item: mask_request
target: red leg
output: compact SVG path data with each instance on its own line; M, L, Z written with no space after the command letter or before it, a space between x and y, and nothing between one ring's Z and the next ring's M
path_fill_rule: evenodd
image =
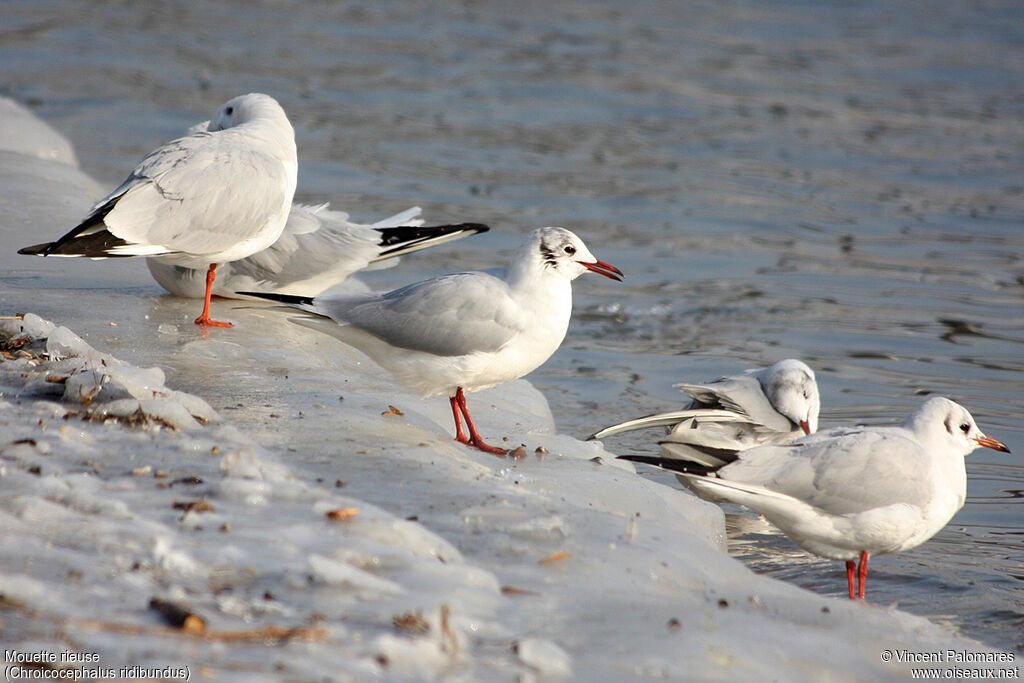
M858 568L858 597L865 600L866 580L868 568L868 554L866 551L862 551Z
M450 400L454 418L456 431L455 440L464 444L470 445L470 441L465 432L462 425L458 403L454 395Z
M457 405L463 414L469 433L469 438L468 442L464 442L490 454L503 456L507 455L508 450L491 446L485 443L477 431L470 416L462 387L458 387L453 403ZM456 438L458 441L458 434Z
M215 272L218 264L214 263L209 266L206 277L206 287L204 301L204 307L201 315L193 323L200 325L220 327L234 327L233 323L212 320L209 315L209 311L213 284L215 280Z
M849 599L854 600L856 595L855 591L854 574L855 576L856 563L852 560L846 560L846 567L849 590Z

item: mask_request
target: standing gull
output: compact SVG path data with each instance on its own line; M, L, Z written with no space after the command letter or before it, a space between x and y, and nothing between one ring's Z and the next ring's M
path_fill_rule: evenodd
M819 556L846 561L850 599L865 597L868 556L910 549L928 540L946 525L964 503L966 495L965 456L981 446L1009 453L1006 445L980 431L968 410L948 399L934 396L911 413L901 425L834 429L814 434L788 445L765 445L741 452L735 462L716 468L676 459L641 456L620 456L624 459L655 465L682 474L697 493L745 506L763 515L803 549ZM858 586L854 587L855 568Z
M602 429L588 438L601 439L623 432L652 427L668 427L668 435L659 442L664 457L685 459L711 466L723 465L734 460L736 452L764 444L789 442L817 431L820 406L819 394L814 371L799 359L784 359L764 369L749 370L743 375L728 376L703 384L677 384L692 400L684 409L637 418Z
M424 227L420 207L414 207L369 225L352 222L346 212L329 209L328 204L312 205L293 203L284 228L278 239L268 247L245 258L219 266L211 294L224 298L235 298L237 292L245 290L316 297L360 270L385 268L396 264L402 256L468 236L489 231L489 227L475 222ZM157 258L147 258L147 265L153 278L170 293L187 298L203 298L205 293L205 270L160 262ZM189 127L185 136L212 131L210 120Z
M172 141L148 154L119 187L95 204L86 219L57 241L23 248L18 253L34 255L95 258L147 256L168 264L205 269L204 309L195 324L229 327L233 324L212 320L208 311L218 264L239 260L267 248L277 240L286 224L297 179L297 156L293 129L280 105L269 95L253 93L228 100L217 112L205 131L198 131Z
M253 292L242 293L282 302L304 313L293 322L324 332L358 348L391 373L406 389L424 396L449 395L455 424L455 440L489 453L505 455L506 450L485 444L471 420L464 393L494 387L529 373L549 358L559 347L567 332L572 306L571 281L588 270L619 281L623 273L616 268L595 258L575 234L559 226L534 230L516 253L508 269L457 273L429 279L385 293L342 297L315 301L311 298ZM467 432L463 428L460 415L465 418Z

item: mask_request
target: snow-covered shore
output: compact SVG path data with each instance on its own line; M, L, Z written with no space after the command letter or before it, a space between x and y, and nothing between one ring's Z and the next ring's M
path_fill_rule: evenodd
M98 666L190 667L190 673L220 680L296 679L617 680L651 677L697 680L878 680L907 675L910 663L883 662L882 651L983 651L984 647L896 609L827 599L754 574L724 553L722 512L686 493L642 479L596 444L558 434L544 397L523 379L471 398L481 432L527 443L525 459L497 459L451 442L448 402L405 395L370 361L326 336L290 325L278 311L231 309L236 329L203 333L190 323L195 303L162 296L140 264L28 258L15 255L16 248L66 231L104 190L74 167L71 152L55 154L63 138L41 125L27 141L17 117L40 124L27 110L13 108L0 132L3 266L24 285L4 290L0 315L41 314L2 322L7 352L0 366L0 622L5 646L23 652L95 652ZM193 633L167 625L152 600L184 607L203 620ZM88 421L108 402L112 419ZM107 284L77 289L92 278Z

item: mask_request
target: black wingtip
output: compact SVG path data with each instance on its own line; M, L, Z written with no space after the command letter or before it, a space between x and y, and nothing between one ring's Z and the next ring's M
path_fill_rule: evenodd
M668 458L656 456L634 455L621 455L616 458L629 461L642 463L654 466L669 471L700 475L706 475L714 472L717 468L710 467L705 465L675 458Z
M383 258L400 255L421 249L436 243L442 243L460 237L484 233L490 230L488 225L477 223L462 223L457 224L434 226L400 226L385 228L375 228L382 235L378 245L386 248L380 253L378 258Z
M54 243L50 242L51 243L44 243L25 247L17 251L18 254L27 255L32 255L47 256Z
M236 291L235 294L247 296L293 305L313 305L314 297L274 293L258 292L240 291Z

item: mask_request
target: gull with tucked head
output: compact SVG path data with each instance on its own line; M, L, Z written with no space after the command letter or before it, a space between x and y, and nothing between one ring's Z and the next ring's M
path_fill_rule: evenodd
M195 324L228 327L232 324L210 319L209 309L216 268L221 263L239 260L265 249L279 238L288 217L297 181L297 156L294 132L282 107L269 95L252 93L231 99L217 111L206 130L198 130L159 147L145 156L119 187L95 204L83 222L56 241L22 248L20 254L48 256L102 258L148 256L166 264L206 270L204 309Z
M784 359L766 368L749 370L745 374L728 376L702 384L683 383L675 385L692 399L684 409L637 418L602 429L587 438L602 439L624 432L651 427L666 427L668 434L659 441L663 456L690 460L711 466L722 465L732 461L738 451L764 444L788 442L817 431L820 408L819 393L814 371L799 359Z

